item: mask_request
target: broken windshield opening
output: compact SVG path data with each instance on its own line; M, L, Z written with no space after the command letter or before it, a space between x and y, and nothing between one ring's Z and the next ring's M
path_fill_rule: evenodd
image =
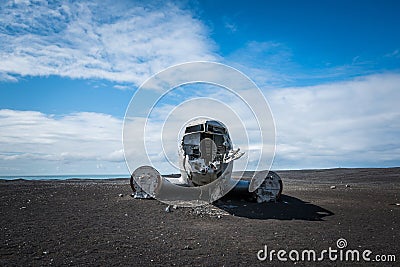
M185 133L190 133L195 132L204 131L204 126L203 124L199 124L199 125L190 126L186 128Z

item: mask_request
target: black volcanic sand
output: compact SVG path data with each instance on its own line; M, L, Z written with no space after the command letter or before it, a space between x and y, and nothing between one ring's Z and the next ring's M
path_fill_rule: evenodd
M395 254L397 263L359 263L359 265L376 266L399 266L400 258L399 222L400 214L400 189L400 168L386 169L344 169L301 171L284 171L278 172L284 182L284 194L279 202L258 204L245 201L239 198L225 197L212 205L196 208L170 208L170 212L166 212L167 205L154 200L138 200L132 198L128 179L104 180L32 181L17 180L0 182L1 193L0 197L1 223L0 266L80 265L111 266L159 266L163 265L246 266L304 265L304 262L279 262L275 256L273 262L258 260L255 254L267 244L269 249L299 250L312 249L319 251L330 248L336 249L336 242L340 237L347 240L347 249L370 250L375 254ZM345 264L324 260L320 266ZM355 262L346 264L351 267Z

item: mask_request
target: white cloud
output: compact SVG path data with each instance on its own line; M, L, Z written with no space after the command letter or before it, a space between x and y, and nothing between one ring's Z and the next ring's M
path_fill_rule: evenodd
M207 31L200 21L196 20L189 11L184 10L173 4L160 2L144 4L140 2L118 1L92 1L64 1L60 3L49 3L45 1L10 1L1 4L0 13L0 37L2 41L0 45L0 79L10 80L16 75L44 76L53 75L75 78L100 78L118 82L140 84L149 76L171 65L192 60L212 60L216 58L212 43L207 36Z
M397 166L400 162L400 107L398 103L400 96L400 74L381 74L363 77L348 81L308 87L290 88L266 91L267 97L272 109L277 127L277 151L275 163L275 168L311 168L373 166Z
M30 174L40 172L36 167L44 165L48 166L42 173L54 173L57 168L61 171L74 172L73 166L88 172L93 171L97 164L110 167L109 172L115 172L117 166L125 166L122 147L122 121L109 115L96 113L77 113L60 116L49 115L38 112L30 111L0 110L0 164L3 170L13 167Z

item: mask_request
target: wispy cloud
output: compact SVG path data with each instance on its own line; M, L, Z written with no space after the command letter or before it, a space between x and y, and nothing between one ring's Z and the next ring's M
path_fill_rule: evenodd
M0 45L0 79L5 80L12 80L18 75L42 76L53 75L75 78L97 78L120 82L129 82L137 85L141 83L150 75L170 65L191 60L212 60L217 57L213 52L213 42L208 39L207 31L201 22L195 19L190 12L170 3L159 2L151 4L144 4L140 2L120 1L90 1L78 2L74 1L52 2L42 1L9 1L1 3L0 14L0 37L2 41Z
M248 74L254 79L257 84L267 84L277 86L282 86L288 83L292 79L293 74L284 70L290 69L294 72L298 67L292 60L292 51L286 46L280 43L271 41L269 42L263 42L251 41L246 43L242 48L238 49L226 57L226 63L231 65Z
M392 52L385 55L385 57L392 58L400 58L400 53L399 49L397 49L393 51Z
M237 31L238 27L236 23L234 23L232 19L226 16L224 16L222 17L222 21L223 23L225 28L231 32L233 33Z
M394 70L398 70L398 67L394 67L393 63L400 55L398 49L384 56L374 57L364 57L356 55L347 62L343 62L335 65L329 62L314 62L313 65L306 65L298 60L299 55L294 53L293 49L284 43L273 41L262 42L254 41L248 41L244 46L236 50L224 58L224 62L237 68L247 74L259 85L274 88L278 87L282 88L294 86L303 86L316 85L331 82L345 81L357 77L366 76L387 71L383 66L390 58L393 62L389 66Z

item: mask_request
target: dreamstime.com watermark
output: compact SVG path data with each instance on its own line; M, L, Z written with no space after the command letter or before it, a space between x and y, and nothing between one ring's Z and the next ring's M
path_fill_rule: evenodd
M257 256L258 260L263 261L273 261L275 260L284 262L287 261L291 261L295 262L302 261L315 262L327 260L331 261L352 262L358 262L362 261L367 262L395 262L397 257L393 254L375 254L370 250L346 249L347 245L347 241L343 238L339 238L336 243L336 248L329 247L328 249L324 249L319 251L311 249L301 250L293 250L287 251L282 249L280 250L268 250L268 246L264 244L264 248L257 252Z

